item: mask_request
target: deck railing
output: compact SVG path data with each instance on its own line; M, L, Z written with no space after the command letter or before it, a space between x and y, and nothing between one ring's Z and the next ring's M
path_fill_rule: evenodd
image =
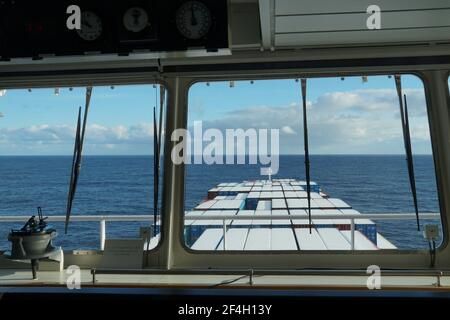
M361 220L365 219L372 220L415 220L417 216L413 213L371 213L367 214L330 214L312 215L312 219L317 220L350 220L351 242L351 250L355 250L355 220ZM292 214L290 215L205 215L187 215L184 219L190 221L195 220L222 221L223 237L223 249L226 250L226 233L231 220L307 220L309 216ZM149 215L76 215L71 217L71 221L76 222L99 222L100 246L100 250L104 250L104 246L106 237L106 222L149 222L153 221L153 216ZM24 222L29 218L26 216L0 216L0 223L7 223ZM419 217L423 220L436 219L440 219L440 213L421 213ZM65 222L65 216L48 216L47 222Z

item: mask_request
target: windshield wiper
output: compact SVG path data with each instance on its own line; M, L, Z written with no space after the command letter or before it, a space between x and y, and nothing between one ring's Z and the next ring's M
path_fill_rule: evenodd
M418 206L415 177L413 161L411 141L410 133L409 120L407 101L406 95L402 95L402 84L400 75L396 75L395 78L397 92L399 100L401 120L402 122L402 128L404 144L406 156L408 172L410 184L416 216L416 219L418 231L420 231L420 223Z
M163 115L165 100L165 88L162 86L160 86L160 92L159 121L157 122L156 106L153 109L153 123L154 121L153 130L154 142L153 146L154 156L154 193L153 232L153 236L156 236L157 230L157 224L159 197L159 188L160 166L160 161L162 138L162 129ZM148 239L147 244L147 252L149 251L150 239Z
M308 136L307 113L306 107L307 103L306 98L307 83L307 79L303 78L301 80L302 95L303 111L303 118L304 140L305 164L306 187L307 187L308 211L309 229L311 235L312 232L311 206L311 192L310 169L309 146L308 140Z
M66 213L65 226L65 232L67 235L69 221L71 216L72 206L75 195L80 171L81 167L82 153L84 141L87 119L90 103L92 92L92 87L86 87L86 96L85 109L84 114L83 123L81 123L81 106L79 109L77 125L75 141L72 163L71 174L68 196Z

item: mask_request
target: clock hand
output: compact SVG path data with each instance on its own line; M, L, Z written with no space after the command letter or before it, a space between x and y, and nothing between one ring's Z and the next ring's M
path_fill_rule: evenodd
M88 22L86 21L82 21L82 25L87 27L91 29L92 29L92 25Z
M196 26L197 24L197 20L195 16L194 6L192 4L191 7L191 24L192 26Z
M134 25L139 25L139 21L140 19L141 13L137 11L134 11L132 15L132 16L134 19Z

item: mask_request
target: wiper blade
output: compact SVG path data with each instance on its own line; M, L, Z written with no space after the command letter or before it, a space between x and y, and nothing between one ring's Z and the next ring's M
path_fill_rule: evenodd
M418 231L420 231L420 220L419 215L417 195L415 177L413 160L411 138L410 134L409 119L407 101L406 95L402 95L402 89L401 76L397 75L395 77L396 87L399 100L403 137L406 156L408 172L411 191L412 193L414 206L416 215L416 219Z
M162 140L162 136L163 116L165 100L165 88L162 86L160 86L159 122L157 122L157 118L156 107L153 108L153 130L154 142L153 146L154 156L154 196L153 219L153 236L156 236L157 230L157 225L159 197L159 188L160 166L160 160ZM150 243L150 239L148 239L147 244L147 251L148 253Z
M159 154L158 155L159 146L158 129L156 120L157 118L156 113L156 109L154 106L153 113L153 117L154 125L153 129L154 137L154 173L154 206L153 229L153 236L156 236L157 226L156 222L157 218L158 209L159 187L159 160L158 162Z
M77 125L73 157L72 162L71 175L68 196L65 224L65 233L67 234L72 208L73 201L75 196L81 167L82 153L84 141L87 119L90 103L92 92L92 87L86 87L86 96L85 109L84 114L83 123L81 123L81 106L79 109Z
M306 99L307 83L307 79L303 78L301 80L302 95L303 111L303 117L304 139L305 165L305 172L307 188L308 208L308 213L309 227L310 235L312 232L311 206L311 192L310 169L310 165L308 135L307 112L306 107L307 103Z

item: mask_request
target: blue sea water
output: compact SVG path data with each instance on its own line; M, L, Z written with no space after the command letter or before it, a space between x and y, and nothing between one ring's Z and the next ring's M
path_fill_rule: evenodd
M311 156L311 176L330 196L344 200L357 210L364 213L395 212L413 212L412 198L409 186L405 157L396 155L352 155L346 156L324 155ZM82 170L73 208L73 214L107 215L112 214L153 214L153 158L149 156L85 156L83 162ZM36 213L36 206L42 206L45 215L64 215L66 206L71 157L65 156L16 157L3 155L0 159L0 215L23 215L25 222L27 216ZM237 182L260 179L260 165L188 165L186 173L185 209L191 209L204 199L209 189L222 182ZM439 204L437 194L433 160L432 156L418 155L414 160L420 212L439 212ZM407 221L377 221L378 231L401 249L415 249L427 247L413 220ZM64 236L62 223L51 224L60 232L54 244L61 245L66 249L84 248L89 249L97 248L99 242L98 223L72 222L68 234ZM303 156L280 156L280 172L274 177L304 179ZM107 224L107 236L122 237L136 236L140 227L150 223L115 222ZM0 223L0 249L4 250L9 247L7 235L10 229L22 227L20 223ZM432 221L428 220L421 223L436 223L440 224L440 220Z

